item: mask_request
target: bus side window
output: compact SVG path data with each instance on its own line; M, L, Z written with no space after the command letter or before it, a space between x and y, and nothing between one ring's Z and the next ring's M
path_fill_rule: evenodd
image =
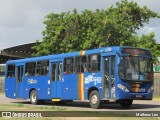
M68 74L73 73L73 58L66 58L64 62L64 74Z
M79 57L75 57L75 66L74 66L76 74L77 73L86 72L87 70L87 64L86 60L87 62L86 56L77 56Z
M13 65L8 65L7 70L7 77L10 78L15 77L15 65L11 64Z
M52 64L52 81L55 81L56 79L56 64Z
M41 62L37 62L37 69L36 74L37 76L42 75L48 75L48 71L49 73L48 69L49 65L49 61L39 61Z
M58 63L58 81L62 80L61 79L62 71L62 64L60 63Z
M17 74L17 80L18 82L22 82L23 74L23 66L18 66L17 69L18 67Z
M75 65L74 68L75 66L75 73L80 73L81 71L81 64L80 66L81 61L81 57L79 56L77 57L75 57L75 63L74 61Z
M88 71L91 72L96 72L100 71L100 55L98 54L94 55L89 55L88 62Z
M34 76L35 74L36 66L36 62L29 62L31 63L26 63L25 68L25 76Z
M81 69L82 67L81 72L86 72L87 70L87 57L86 56L82 56L81 59Z

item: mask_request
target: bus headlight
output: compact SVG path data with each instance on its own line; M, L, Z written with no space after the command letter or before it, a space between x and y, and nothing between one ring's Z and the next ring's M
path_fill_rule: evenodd
M148 91L149 92L153 92L154 90L153 86L152 85Z
M117 87L122 90L126 92L130 92L129 91L126 87L121 84L118 84Z

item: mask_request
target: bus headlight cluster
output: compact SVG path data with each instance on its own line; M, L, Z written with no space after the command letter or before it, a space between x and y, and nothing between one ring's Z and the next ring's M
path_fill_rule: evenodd
M129 91L126 87L121 84L118 84L117 87L122 90L126 92L130 92Z
M154 90L153 86L152 85L148 91L149 92L153 92Z

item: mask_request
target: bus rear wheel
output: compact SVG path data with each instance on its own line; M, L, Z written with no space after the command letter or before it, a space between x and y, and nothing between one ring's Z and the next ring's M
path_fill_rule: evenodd
M133 101L134 100L125 99L120 101L120 105L125 108L128 108L132 105Z
M93 90L90 94L89 101L90 101L90 105L93 109L97 109L100 108L102 103L100 99L99 92L97 90Z
M35 105L39 104L43 104L44 102L44 100L38 100L38 96L36 90L32 90L30 94L30 98L31 104Z

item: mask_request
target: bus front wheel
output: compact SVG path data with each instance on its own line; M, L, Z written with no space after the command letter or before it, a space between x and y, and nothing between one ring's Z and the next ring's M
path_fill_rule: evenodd
M101 107L101 103L102 103L100 99L99 92L97 90L93 90L90 94L89 101L90 101L90 105L93 109L97 109Z
M123 107L128 108L132 105L133 101L134 100L125 99L120 101L120 105Z

